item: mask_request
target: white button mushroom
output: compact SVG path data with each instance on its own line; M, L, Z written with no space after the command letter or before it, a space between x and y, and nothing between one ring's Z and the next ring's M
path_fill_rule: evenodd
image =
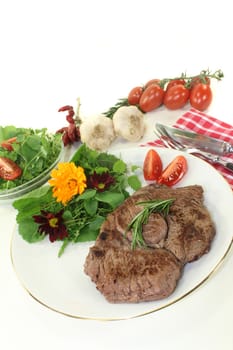
M103 115L98 115L96 116L90 117L83 120L80 126L80 137L82 142L86 144L89 148L94 149L98 151L103 151L107 150L110 145L115 138L116 137L113 125L113 120Z
M122 106L114 113L113 118L113 125L117 136L119 136L129 141L134 142L139 141L142 137L144 135L145 129L144 116L142 112L135 106Z

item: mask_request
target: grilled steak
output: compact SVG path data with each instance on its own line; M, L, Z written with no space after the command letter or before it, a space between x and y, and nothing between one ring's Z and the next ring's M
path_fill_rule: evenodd
M133 302L157 300L165 297L173 292L180 277L182 269L182 265L171 252L161 248L151 249L135 249L137 250L113 248L102 249L97 246L91 249L86 261L85 270L96 284L97 289L102 293L109 302Z
M212 240L215 234L215 228L208 211L203 202L203 190L201 186L189 186L175 189L153 184L144 187L137 191L113 212L109 214L102 226L94 246L90 250L85 262L84 270L96 285L97 289L111 302L136 302L156 300L169 296L174 290L182 274L183 266L187 263L197 259L209 251ZM132 232L125 233L128 225L135 216L141 211L143 207L135 203L155 199L168 199L173 197L174 201L170 208L169 215L165 218L157 213L151 214L147 223L143 227L143 237L148 247L131 249Z

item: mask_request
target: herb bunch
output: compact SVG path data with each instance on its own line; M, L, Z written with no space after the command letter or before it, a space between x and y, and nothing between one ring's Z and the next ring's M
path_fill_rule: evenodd
M141 183L136 174L134 165L129 168L122 160L114 155L106 153L100 153L90 149L85 144L81 145L68 163L63 163L62 172L59 165L55 172L62 176L57 178L59 181L56 186L60 197L54 196L55 192L51 185L47 185L41 188L36 189L13 203L14 208L18 210L16 218L20 235L30 243L41 241L48 234L51 242L57 240L62 241L58 256L61 256L69 243L89 241L95 240L99 232L100 227L107 215L123 202L129 195L128 191L130 187L134 190L141 188ZM73 184L77 179L77 185L84 185L79 193L72 195ZM85 184L83 181L83 172L87 178ZM79 172L80 168L83 171L81 179ZM75 178L74 167L77 171L77 178ZM66 196L66 202L64 202L64 193ZM71 197L67 201L67 194ZM63 173L66 169L68 173ZM64 188L68 183L68 188Z

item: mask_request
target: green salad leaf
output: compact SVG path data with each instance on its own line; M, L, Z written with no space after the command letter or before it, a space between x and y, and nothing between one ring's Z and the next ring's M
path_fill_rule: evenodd
M61 139L61 134L49 134L46 128L39 129L23 128L19 128L12 126L1 127L0 128L0 156L8 158L15 162L22 170L22 175L14 180L8 181L0 178L0 191L14 188L31 180L40 175L54 163L61 151L62 144ZM1 142L9 139L16 136L16 141L11 144L13 150L8 150L1 146Z
M19 232L23 239L31 243L42 240L48 233L51 241L51 234L56 233L57 239L62 241L58 256L61 256L69 243L74 243L95 240L99 232L100 227L108 214L120 205L129 195L129 189L134 190L140 188L141 184L136 174L132 173L132 168L129 169L126 163L114 155L106 153L101 153L91 150L83 143L75 153L69 163L74 163L76 167L83 168L87 181L87 188L80 194L76 194L65 204L57 200L54 195L52 186L46 185L41 188L36 189L13 202L13 206L18 212L16 218L18 224ZM61 232L69 233L62 239L58 238ZM35 222L35 216L39 217L40 223ZM59 234L59 227L61 230Z

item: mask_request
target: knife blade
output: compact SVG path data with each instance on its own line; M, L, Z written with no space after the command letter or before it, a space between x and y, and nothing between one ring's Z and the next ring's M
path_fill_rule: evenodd
M219 140L208 136L193 132L177 128L164 125L160 123L156 123L155 127L159 133L166 134L172 139L181 143L186 147L194 147L201 150L214 154L222 156L233 153L233 146L228 142Z

